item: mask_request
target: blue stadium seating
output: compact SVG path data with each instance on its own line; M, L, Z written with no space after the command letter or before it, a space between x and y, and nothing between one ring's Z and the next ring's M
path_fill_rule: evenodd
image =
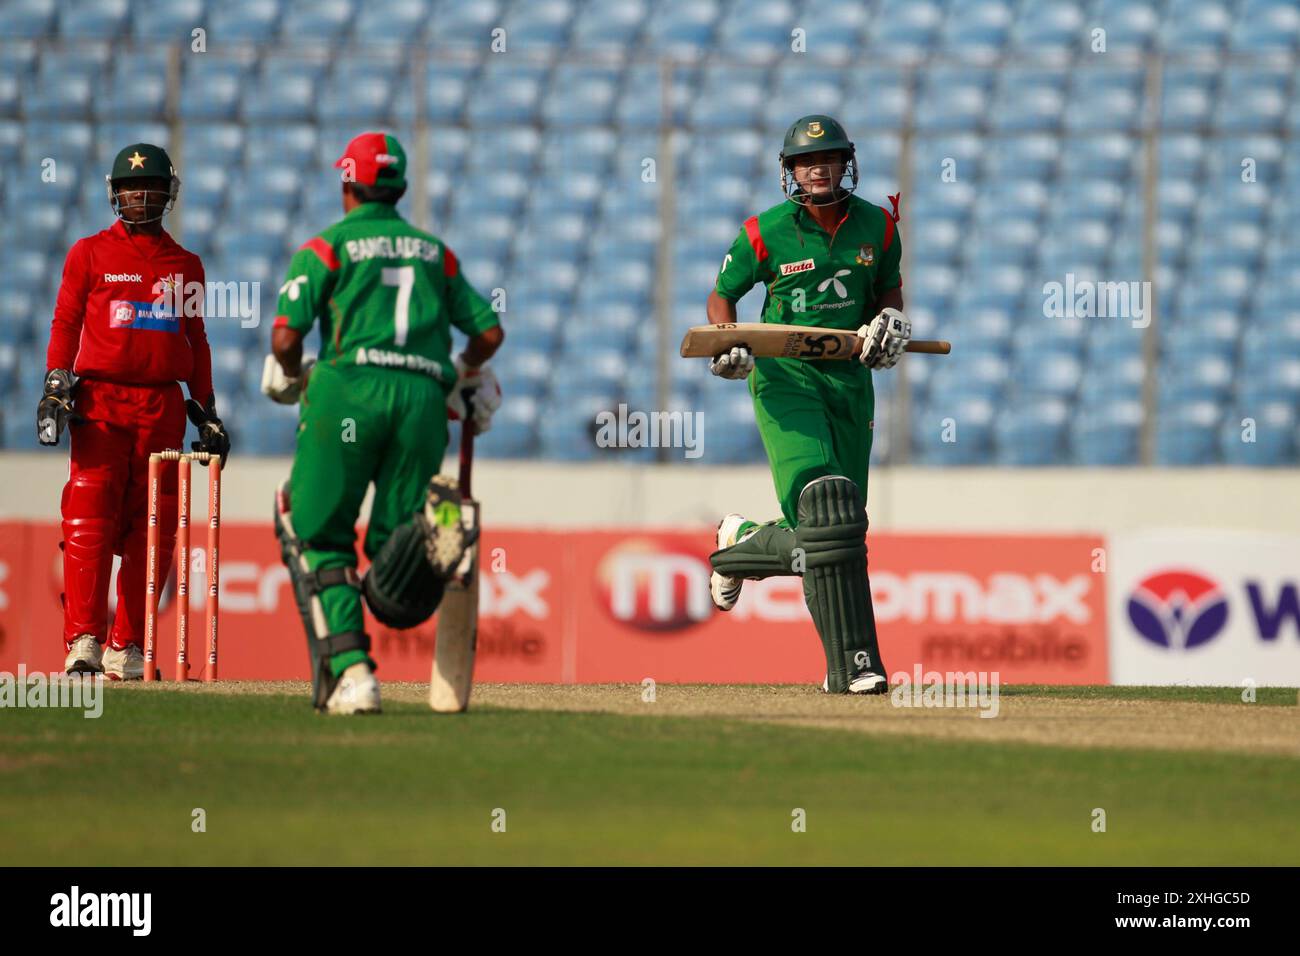
M1293 465L1300 456L1300 153L1291 148L1300 124L1295 78L1300 14L1292 0L821 0L317 0L12 0L0 7L0 164L23 172L0 181L7 291L0 304L0 395L29 386L25 355L45 342L60 260L70 242L111 222L101 178L120 144L143 139L169 144L167 40L181 44L179 111L182 241L205 256L210 277L259 279L268 311L292 249L342 214L330 165L359 129L390 128L428 162L424 209L406 208L449 240L476 285L504 289L510 345L498 360L510 400L483 445L485 455L593 458L592 416L622 399L653 407L660 334L655 324L663 184L675 185L670 335L702 320L704 298L743 219L778 200L775 153L792 117L815 109L839 116L859 145L862 197L879 204L899 187L904 127L912 129L901 230L908 261L905 289L916 332L952 338L956 352L944 361L908 361L912 435L877 436L877 460L908 444L915 460L933 464L1131 464L1138 458L1145 332L1127 318L1053 319L1043 315L1044 282L1142 279L1146 66L1129 55L1160 49L1174 54L1162 74L1158 145L1156 452L1163 464ZM219 391L247 421L246 447L267 453L292 448L291 414L266 414L255 383L265 331L212 322ZM708 409L707 462L763 460L744 388L718 388L701 363L672 362L672 401ZM663 166L663 122L674 125L675 169ZM30 429L5 420L2 433L27 447ZM1107 58L1089 54L1094 26L1104 27ZM187 51L194 27L207 29L207 53ZM757 317L759 289L739 303L741 318ZM594 370L584 377L556 375L580 358ZM876 377L885 404L898 375ZM39 180L45 159L58 163L54 183ZM1255 441L1241 441L1243 418L1256 422ZM1242 182L1242 158L1252 160L1255 182ZM628 463L655 459L645 450L623 454ZM957 440L944 440L942 419L954 422ZM487 49L495 28L508 53Z

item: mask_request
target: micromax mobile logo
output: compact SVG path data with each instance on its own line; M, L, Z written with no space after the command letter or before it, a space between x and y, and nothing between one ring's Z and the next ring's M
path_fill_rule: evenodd
M638 538L623 542L608 552L597 568L597 580L604 606L613 619L639 629L658 632L681 630L708 619L713 611L709 590L710 565L704 557L683 547L650 538Z
M1082 573L1061 579L1049 574L993 573L985 579L961 572L915 572L903 574L882 571L870 575L876 619L885 621L896 620L946 623L960 620L969 623L1024 624L1046 624L1059 618L1076 625L1087 624L1092 618L1092 611L1087 602L1093 583L1091 577Z
M1128 602L1129 619L1140 636L1146 640L1161 647L1175 649L1192 649L1208 643L1221 633L1227 622L1228 606L1226 594L1218 583L1198 573L1184 569L1163 571L1148 576L1138 583Z

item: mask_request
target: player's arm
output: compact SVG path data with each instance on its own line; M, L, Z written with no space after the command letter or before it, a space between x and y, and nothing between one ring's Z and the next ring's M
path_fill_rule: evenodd
M300 248L291 261L286 281L281 287L271 336L271 353L264 366L261 390L273 400L285 404L294 404L305 387L311 363L303 364L303 340L325 308L332 293L339 269L339 261L331 245L322 237L315 237Z
M79 347L87 299L92 283L93 263L85 240L79 240L68 252L56 301L47 351L47 373L37 411L38 440L44 445L55 445L67 424L74 417L72 400L76 381L73 370Z
M714 287L707 300L706 313L710 324L734 323L737 319L736 302L760 281L757 257L747 228L741 230L724 259ZM754 358L748 348L738 346L713 358L709 367L712 374L729 379L745 379L754 367ZM753 229L757 228L755 219Z
M205 273L200 261L195 257L176 293L182 315L183 326L193 354L192 372L187 382L190 398L203 407L209 406L213 401L212 367L211 350L206 336L203 298L197 297L191 308L191 301L184 293L184 287L195 281L200 288L206 289Z
M447 397L448 415L453 420L463 420L472 415L477 432L482 433L490 427L491 417L501 403L501 389L494 373L484 365L502 345L505 335L497 314L485 298L467 281L452 250L444 245L442 259L443 274L451 324L469 337L466 349L454 360L457 378ZM471 408L467 407L465 399L467 392L472 393Z
M882 262L873 288L877 313L870 323L862 326L857 332L864 342L858 358L863 364L875 369L889 369L898 363L912 334L911 324L903 312L902 280L900 271L901 257L901 240L891 223L888 235L888 245L882 256Z

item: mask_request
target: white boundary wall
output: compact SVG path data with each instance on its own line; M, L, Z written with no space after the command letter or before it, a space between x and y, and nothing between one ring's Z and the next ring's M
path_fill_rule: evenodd
M954 469L878 468L871 474L868 507L872 528L902 531L971 532L1079 532L1102 533L1165 528L1237 529L1300 533L1300 469ZM490 523L521 528L632 527L685 528L709 526L730 510L761 520L778 517L770 477L765 467L583 465L486 460L476 463L474 487ZM67 475L66 451L62 454L0 453L0 518L58 519L61 490ZM223 520L270 522L272 490L289 471L289 458L251 459L234 456L223 481ZM207 507L203 495L195 495L195 515ZM454 461L448 459L444 471L454 473Z

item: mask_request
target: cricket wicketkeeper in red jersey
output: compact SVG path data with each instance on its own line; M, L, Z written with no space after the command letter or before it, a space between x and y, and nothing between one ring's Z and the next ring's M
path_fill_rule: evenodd
M43 445L55 445L68 425L71 449L70 475L62 494L64 640L68 673L104 673L112 679L140 679L143 675L143 620L145 599L148 461L150 453L182 446L188 413L201 438L192 448L227 456L230 442L215 411L209 351L199 297L185 298L183 289L205 281L201 260L171 239L161 221L174 204L181 184L165 150L139 142L118 153L107 181L109 201L118 219L112 227L77 241L67 255L51 328L44 392L37 411L38 438ZM176 471L165 469L158 514L175 515L177 503ZM106 617L113 554L121 554L115 619L110 630ZM175 522L160 521L160 567L169 567L175 539ZM184 401L179 381L187 382L190 400Z

